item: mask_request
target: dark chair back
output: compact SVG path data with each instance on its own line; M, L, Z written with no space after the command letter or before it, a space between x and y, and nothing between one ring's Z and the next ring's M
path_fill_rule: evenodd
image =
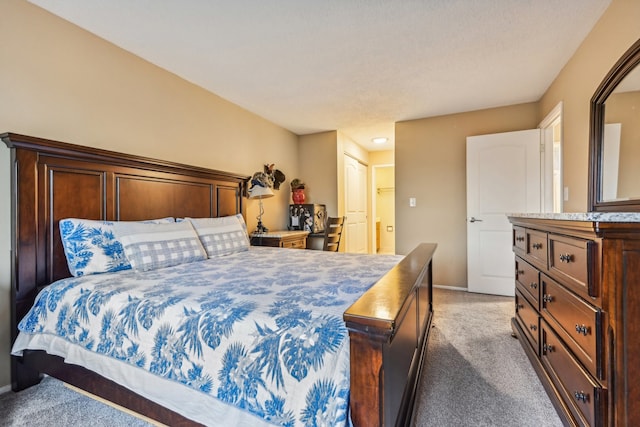
M323 248L324 251L331 251L336 252L338 251L344 224L345 218L344 216L342 217L327 217L325 225L325 234Z

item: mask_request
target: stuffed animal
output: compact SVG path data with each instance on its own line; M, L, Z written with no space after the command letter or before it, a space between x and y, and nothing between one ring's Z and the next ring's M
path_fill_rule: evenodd
M281 184L286 178L284 173L277 169L274 169L275 164L265 164L263 168L263 172L256 172L252 177L251 182L251 186L258 185L264 187L269 187L278 190Z

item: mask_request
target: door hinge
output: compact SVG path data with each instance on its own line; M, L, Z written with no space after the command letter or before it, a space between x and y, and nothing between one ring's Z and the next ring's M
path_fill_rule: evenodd
M542 142L540 144L540 152L543 153L545 152L545 144L546 143Z

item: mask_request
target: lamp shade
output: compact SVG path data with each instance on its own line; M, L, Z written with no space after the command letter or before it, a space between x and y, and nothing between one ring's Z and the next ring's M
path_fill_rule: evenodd
M272 197L274 196L274 194L270 187L265 187L258 185L254 185L253 187L249 189L249 198L252 199L260 199Z

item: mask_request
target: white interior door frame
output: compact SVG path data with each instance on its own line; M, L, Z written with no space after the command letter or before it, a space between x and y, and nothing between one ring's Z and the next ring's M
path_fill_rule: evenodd
M541 132L541 212L553 212L554 189L553 187L554 177L554 127L560 122L560 141L562 148L563 133L562 121L563 109L563 103L561 100L547 115L538 126ZM560 182L559 188L563 189L562 176L562 149L561 149L558 161L560 162L560 174L559 178ZM564 197L559 195L559 199L561 206ZM562 206L559 210L562 211Z

